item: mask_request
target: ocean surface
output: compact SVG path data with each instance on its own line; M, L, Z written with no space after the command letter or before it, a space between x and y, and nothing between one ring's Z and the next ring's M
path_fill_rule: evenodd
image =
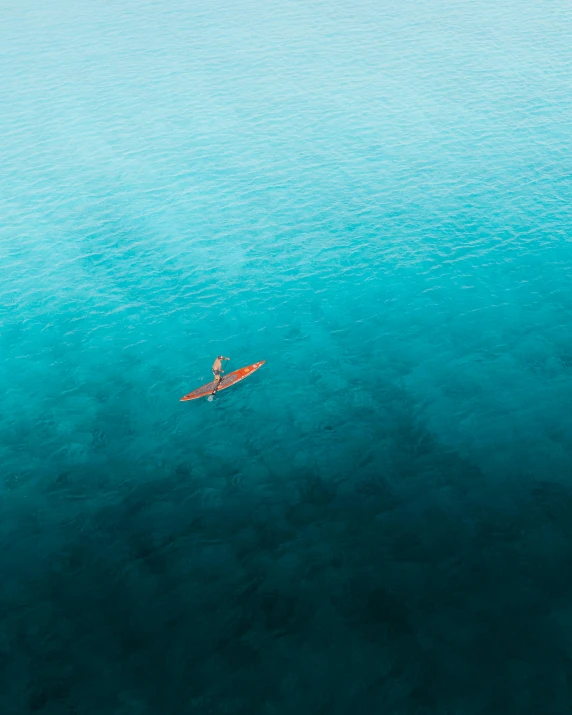
M5 715L562 715L572 713L572 5L566 0L378 0L217 0L3 1L0 12L0 710ZM210 366L218 354L230 355L229 371L265 359L264 368L214 399L180 403L181 396L211 379Z

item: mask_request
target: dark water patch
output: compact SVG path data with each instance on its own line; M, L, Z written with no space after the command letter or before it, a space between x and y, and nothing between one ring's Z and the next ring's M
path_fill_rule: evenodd
M37 677L22 712L50 712L49 708L84 707L101 662L106 662L110 679L102 687L110 703L118 703L112 681L135 693L145 712L162 700L174 712L175 696L220 703L238 696L234 706L264 713L267 696L289 708L287 695L282 695L286 652L293 651L289 667L297 673L310 666L313 652L344 662L344 652L373 647L367 677L357 664L346 663L343 676L328 685L336 695L335 713L353 707L362 712L386 702L397 708L406 701L406 712L433 712L446 695L451 706L461 708L467 691L482 700L482 711L516 702L510 691L541 666L541 659L564 660L565 642L547 603L570 579L563 570L568 551L545 564L542 584L531 577L541 564L525 560L527 527L566 526L566 488L538 484L512 515L500 508L491 514L475 511L465 523L458 494L455 512L443 511L437 495L424 494L425 505L412 507L395 492L391 509L368 514L368 502L379 495L334 493L326 499L303 501L313 516L290 526L285 503L281 520L267 520L264 499L255 493L242 497L242 513L226 508L220 513L191 502L174 508L166 531L156 507L189 470L176 468L170 481L131 486L125 498L92 513L80 533L70 530L65 548L30 570L34 578L19 585L29 607L19 613L3 595L3 612L12 618L5 623ZM509 686L500 675L512 662L522 664L522 676L514 669ZM317 679L309 696L318 703L327 684ZM333 635L334 651L322 649L324 625ZM42 521L22 515L22 524L34 521L37 538L43 538ZM351 682L366 679L357 695ZM541 682L526 687L540 694ZM531 705L519 700L525 713ZM177 672L186 684L175 681Z

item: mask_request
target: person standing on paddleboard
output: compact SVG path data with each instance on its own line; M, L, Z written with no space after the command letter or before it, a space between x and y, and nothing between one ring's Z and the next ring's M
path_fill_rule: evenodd
M218 356L215 360L213 364L212 369L214 380L215 385L212 394L214 394L217 390L223 374L225 370L222 370L222 360L227 361L231 358L222 356Z

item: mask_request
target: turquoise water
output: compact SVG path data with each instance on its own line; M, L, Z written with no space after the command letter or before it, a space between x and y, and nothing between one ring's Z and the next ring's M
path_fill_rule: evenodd
M0 28L0 615L0 711L7 714L252 715L564 714L572 708L572 291L572 7L563 0L451 1L231 2L24 2L3 4ZM218 353L231 356L230 370L264 359L263 369L210 402L179 403L179 397L210 379L210 365Z

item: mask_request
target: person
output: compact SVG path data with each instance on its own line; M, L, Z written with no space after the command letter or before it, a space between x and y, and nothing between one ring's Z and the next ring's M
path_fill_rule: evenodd
M218 389L224 370L222 370L222 361L227 361L231 358L222 356L218 356L215 360L213 364L212 369L215 384L212 393L214 395Z

